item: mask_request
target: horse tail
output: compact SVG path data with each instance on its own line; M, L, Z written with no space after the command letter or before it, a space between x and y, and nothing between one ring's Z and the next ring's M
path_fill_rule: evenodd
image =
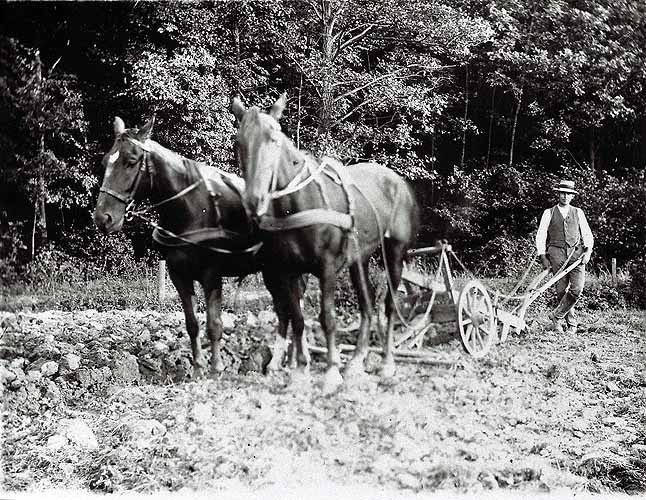
M412 247L415 243L420 225L420 210L413 189L407 181L402 179L398 185L393 203L391 215L384 234L385 238L392 238L401 241L407 249Z

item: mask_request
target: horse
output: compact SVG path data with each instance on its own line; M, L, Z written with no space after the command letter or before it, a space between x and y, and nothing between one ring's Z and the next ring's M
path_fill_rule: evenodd
M223 326L221 321L222 281L223 276L243 276L260 271L267 262L267 255L256 230L246 214L241 198L244 188L244 180L232 174L183 157L150 139L154 122L154 116L140 128L126 129L123 119L116 117L114 121L115 142L102 161L105 171L94 213L95 224L103 233L111 233L121 230L124 220L137 216L147 221L154 227L153 236L165 257L170 278L179 295L184 312L186 328L190 339L194 377L198 378L204 375L205 362L199 338L199 324L196 316L194 280L200 282L206 301L207 331L210 342L211 356L210 373L216 374L225 370L220 350ZM288 313L298 321L298 313L291 313L295 307L300 311L298 283L285 283L278 274L266 273L265 284L280 312L278 329L285 337L289 322ZM147 197L153 204L149 209L134 211L134 202ZM147 218L145 214L154 209L159 217L158 223Z
M368 347L371 315L374 304L374 290L368 278L368 258L381 244L388 284L385 306L387 321L380 372L383 378L390 378L394 374L393 335L395 308L393 295L400 283L404 257L416 238L419 222L419 209L410 186L392 170L380 164L367 162L346 166L331 158L316 159L309 153L299 150L284 134L279 123L287 102L284 93L266 114L254 106L247 109L237 96L232 100L231 109L237 120L237 141L239 160L246 186L243 197L243 204L249 217L257 221L275 264L290 280L302 273L310 273L318 277L321 294L319 318L326 337L327 365L323 385L325 391L333 391L343 383L339 368L340 358L336 342L336 328L334 294L337 271L347 266L358 299L361 317L356 349L344 372L346 381L363 376ZM296 343L298 366L307 371L307 358L302 346ZM294 329L295 342L301 337Z

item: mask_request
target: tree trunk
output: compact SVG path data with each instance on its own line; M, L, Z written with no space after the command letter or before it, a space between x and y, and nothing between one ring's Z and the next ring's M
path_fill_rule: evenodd
M235 50L236 63L235 76L235 90L237 96L241 97L240 67L241 61L240 31L239 24L237 20L235 20L233 28L233 34Z
M508 166L513 166L513 161L515 142L515 138L519 114L522 103L523 93L523 86L521 86L516 102L517 103L516 108L514 113L514 117L512 127L511 139L509 155L509 159Z
M333 121L334 97L334 89L333 85L334 81L334 66L333 57L334 53L333 36L333 28L335 13L333 12L332 3L328 0L321 0L321 20L322 24L321 29L322 70L321 93L321 105L319 115L319 124L318 128L319 136L318 152L321 154L327 154L331 153L331 129Z
M465 100L464 107L462 141L462 147L460 163L461 168L464 167L466 148L467 122L468 117L469 95L469 68L468 63L465 66Z
M589 146L589 150L590 170L594 171L597 163L596 160L596 143L595 138L594 129L591 129L590 134Z
M490 165L491 148L493 129L494 120L495 98L495 93L496 87L492 87L491 103L491 107L489 121L488 140L487 144L486 167L488 168Z
M297 116L296 139L296 147L300 150L300 134L302 115L302 95L303 79L303 75L301 72L299 80L298 95L297 112Z
M38 125L39 129L38 135L37 156L39 163L37 170L37 182L36 191L34 195L34 207L35 211L34 222L34 226L32 232L32 246L31 251L32 261L36 254L36 248L44 245L47 240L47 223L45 199L46 197L44 164L45 139L40 116ZM42 66L39 49L37 49L35 54L36 66L35 83L36 101L36 105L42 108Z

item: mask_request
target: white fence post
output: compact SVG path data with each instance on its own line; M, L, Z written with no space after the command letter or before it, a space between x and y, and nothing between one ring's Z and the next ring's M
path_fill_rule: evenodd
M166 265L164 260L160 260L158 264L157 277L157 296L160 303L163 301L165 292L166 272Z
M617 285L617 265L616 258L612 258L611 261L612 284L612 285L616 287Z

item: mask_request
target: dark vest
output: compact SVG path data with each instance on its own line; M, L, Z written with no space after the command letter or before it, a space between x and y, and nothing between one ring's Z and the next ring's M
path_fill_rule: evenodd
M578 210L571 205L565 220L557 206L556 206L551 209L552 214L547 233L547 247L552 246L562 248L570 248L575 246L580 243L581 238L578 214Z

